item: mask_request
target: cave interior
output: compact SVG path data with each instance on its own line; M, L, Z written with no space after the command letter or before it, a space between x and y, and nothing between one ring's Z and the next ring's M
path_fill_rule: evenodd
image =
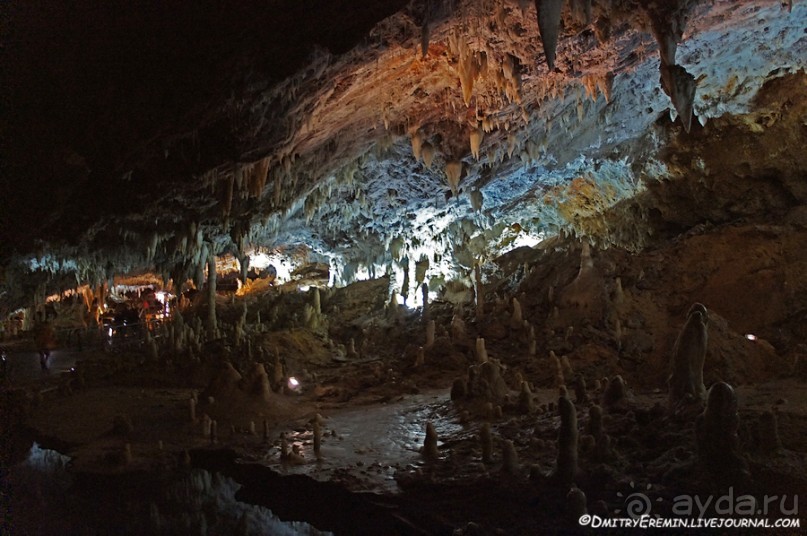
M13 534L528 534L626 531L630 523L674 522L668 527L771 527L799 534L798 496L807 485L807 2L774 0L409 0L189 2L76 2L11 0L0 5L3 103L0 191L1 532Z

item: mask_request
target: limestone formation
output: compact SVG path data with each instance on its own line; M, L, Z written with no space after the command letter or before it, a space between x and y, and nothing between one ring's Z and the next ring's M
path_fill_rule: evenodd
M560 29L561 15L563 0L535 0L540 35L543 46L547 64L551 72L555 67L555 58Z
M426 432L422 454L426 459L435 460L439 457L438 444L438 437L436 432L432 423L428 422L426 426Z
M626 397L627 393L626 388L626 384L621 375L617 375L607 381L607 385L605 386L602 398L602 404L606 409L611 410L622 408L626 401Z
M422 367L425 363L425 356L424 349L421 345L421 347L418 347L414 364L414 367L417 368Z
M696 419L695 430L698 459L704 469L720 482L738 482L748 474L747 464L740 453L739 446L738 431L740 423L738 412L738 403L736 393L730 385L724 382L717 382L710 388L705 409Z
M318 460L321 456L321 452L322 432L320 423L318 419L314 419L313 425L313 448L315 455Z
M564 379L564 383L572 381L575 377L575 375L567 355L563 355L560 359L561 366L562 372Z
M466 339L466 328L465 323L459 314L455 314L452 318L451 325L451 336L452 342L457 343L464 342Z
M425 348L430 348L434 345L435 337L436 325L434 320L430 320L427 325L426 330L426 337Z
M573 522L577 522L581 517L587 513L587 499L585 493L577 487L572 487L566 495L566 511L569 517Z
M476 355L478 363L484 363L488 361L488 356L487 351L485 345L485 338L476 338Z
M669 406L671 410L683 402L690 400L703 400L706 392L703 380L703 370L708 344L708 316L705 308L702 304L694 303L687 314L687 320L677 338L671 354L670 367L670 374L668 381Z
M262 363L254 363L251 369L247 375L242 381L242 390L251 397L268 402L272 396L272 391L268 375Z
M558 387L565 385L565 380L562 366L561 362L557 357L554 351L550 351L549 358L549 363L550 369L554 371L554 376L555 386Z
M450 397L452 401L460 400L466 397L467 393L467 384L465 379L461 378L456 378L452 384L452 387L450 393Z
M237 371L229 361L226 361L221 364L216 374L210 382L207 388L203 393L203 397L215 397L213 398L225 397L231 394L238 388L242 378L241 374Z
M511 328L515 330L520 330L523 326L524 320L523 320L521 304L517 298L512 299L513 308L513 312L511 318Z
M532 414L535 410L535 406L533 400L532 394L529 387L528 383L526 381L522 381L519 395L518 404L518 409L520 413L525 414Z
M502 471L507 474L514 475L518 473L519 469L519 463L518 456L513 443L511 440L504 440L502 446Z
M555 468L551 476L552 483L566 489L570 487L576 478L578 467L578 436L576 408L566 397L560 397L558 403L559 414L561 420L558 435L558 454Z
M509 391L506 382L502 376L503 366L496 360L490 360L483 363L470 367L469 372L468 391L470 396L483 399L492 402L496 402L504 400Z
M694 105L694 101L696 89L696 84L695 77L679 65L664 65L663 62L660 66L661 79L661 85L665 92L670 98L682 122L685 132L689 133L691 127Z
M588 402L588 395L586 382L584 377L581 373L575 376L574 385L575 395L575 399L578 404L584 404Z

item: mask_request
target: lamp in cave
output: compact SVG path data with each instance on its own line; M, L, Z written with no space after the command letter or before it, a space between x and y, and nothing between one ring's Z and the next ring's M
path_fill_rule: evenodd
M299 391L301 389L301 385L299 381L294 377L289 377L287 383L289 390L294 391Z
M750 333L745 335L745 338L749 340L750 341L755 341L759 338L758 337Z

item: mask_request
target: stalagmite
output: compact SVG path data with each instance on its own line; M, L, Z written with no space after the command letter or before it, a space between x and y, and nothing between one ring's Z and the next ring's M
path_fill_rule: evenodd
M403 299L404 305L406 305L408 297L409 291L409 280L410 282L409 273L409 262L408 258L404 258L402 261L403 278L401 290L401 295Z
M559 387L565 384L565 380L561 363L554 352L555 351L550 351L549 359L550 363L550 367L555 371L555 386Z
M569 361L568 356L564 355L560 359L561 366L564 379L564 383L572 381L574 377L574 372Z
M211 422L210 433L210 442L213 444L217 443L218 437L217 428L218 430L218 425L216 420L212 420Z
M485 338L476 338L476 355L478 363L484 363L488 361L488 356L485 345Z
M426 334L426 340L425 347L430 348L434 345L435 337L435 331L436 327L435 320L431 320L427 323Z
M249 265L250 259L249 255L241 255L237 257L240 269L240 279L242 284L247 284L247 275L249 271Z
M456 343L462 341L466 340L466 327L464 321L458 313L455 313L452 318L451 325L451 336L452 342Z
M683 401L690 399L695 400L704 400L706 391L703 382L703 370L708 342L708 315L706 307L699 303L694 303L687 314L687 320L678 336L672 351L670 363L670 375L668 379L669 406L672 410Z
M424 457L430 460L434 460L439 457L438 444L438 437L436 432L432 423L428 422L426 426L426 434L422 453Z
M358 359L359 355L356 349L355 343L355 339L354 338L350 338L347 351L347 357L351 359Z
M518 456L513 443L511 440L504 440L502 448L502 472L513 475L517 474L519 470L519 463Z
M189 412L191 424L196 422L196 401L194 398L190 398L189 401Z
M534 412L535 408L531 392L528 383L525 381L521 381L518 403L518 409L521 414L530 414Z
M425 363L425 354L423 346L419 347L418 348L416 355L416 359L414 365L415 369L416 368L422 367Z
M528 355L533 356L537 355L537 343L534 326L530 325L528 333Z
M428 297L429 292L427 283L423 283L420 288L421 288L423 312L422 317L424 321L428 323L430 321L430 317L429 296Z
M314 419L313 426L313 449L316 457L319 459L321 458L321 450L322 432L320 424L319 419Z
M322 313L321 302L321 298L320 291L318 287L314 287L313 292L313 306L314 310L317 315L321 315Z
M576 402L579 404L583 404L588 402L588 398L587 387L585 379L582 374L578 374L575 378L574 386Z
M739 425L738 404L736 393L730 385L724 382L716 382L709 390L706 406L702 414L697 417L695 427L698 458L704 468L722 483L731 482L737 482L748 475L747 464L740 453L738 434Z
M514 297L512 300L513 310L511 321L511 329L521 329L523 326L523 321L521 305L518 299Z
M574 487L566 494L566 510L571 521L576 523L580 519L587 513L587 499L585 493L578 488Z
M573 483L577 473L578 455L578 435L576 409L572 403L565 397L559 397L558 406L561 421L558 436L558 452L556 466L551 479L559 486L568 489Z
M626 385L625 381L621 375L616 375L608 381L607 386L605 386L602 398L602 402L605 408L611 410L621 407L624 403L626 399Z
M554 64L558 39L560 30L561 15L563 0L534 0L537 13L538 24L542 42L548 66L550 70L554 70Z
M133 459L132 451L130 443L126 443L124 446L124 464L127 465L132 463Z
M461 378L456 378L452 384L450 395L450 399L453 401L460 400L466 397L468 389L465 379Z
M208 311L207 328L207 332L208 340L215 340L217 337L216 299L216 280L217 276L216 267L216 258L213 252L212 244L208 249L208 257L207 261L208 265L207 298Z

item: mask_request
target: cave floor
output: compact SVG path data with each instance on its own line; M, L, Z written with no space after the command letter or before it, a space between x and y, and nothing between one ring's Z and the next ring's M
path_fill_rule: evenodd
M448 389L431 387L415 393L402 393L399 384L377 385L370 393L344 402L329 400L317 389L289 395L277 394L273 402L278 411L255 410L200 402L196 423L190 420L189 401L195 390L173 386L170 374L129 355L84 355L84 364L117 361L111 381L57 388L43 381L43 394L25 423L40 443L54 446L72 458L71 472L87 475L119 475L166 471L180 464L185 451L204 457L223 451L232 452L239 465L260 466L282 476L303 475L317 481L336 484L345 491L370 493L376 503L385 501L413 526L431 533L434 527L461 526L471 521L511 533L526 533L544 526L567 527L562 499L545 478L555 463L558 416L552 409L556 389L535 389L536 413L522 416L505 404L502 416L482 415L475 407L451 402ZM689 469L670 471L672 467L684 467L695 456L692 425L671 422L656 412L666 401L666 394L658 390L630 391L626 407L605 415L604 428L615 440L613 456L597 463L581 443L581 471L575 483L611 515L621 509L626 493L639 484L660 502L681 494L711 491L708 485ZM807 450L807 384L791 378L738 387L741 419L751 421L772 407L778 416L782 446L776 453L754 454L749 463L756 478L749 491L799 494L806 489L805 454ZM490 422L496 444L492 463L482 463L478 436L480 424ZM439 458L427 461L421 454L426 423L431 421L439 436ZM502 470L500 443L511 439L518 453L519 467L513 475ZM319 414L323 421L323 439L320 459L313 452L312 420ZM219 421L216 443L203 435L201 416L206 411ZM290 461L281 459L281 434L286 436L289 447L301 454ZM579 428L585 429L588 402L578 403ZM115 416L126 416L132 429L114 429ZM418 510L426 525L417 526L410 516ZM444 386L450 384L454 375L447 371L442 378ZM123 452L129 443L132 457L128 462ZM262 421L267 420L268 436L263 438ZM438 383L432 373L430 384Z

